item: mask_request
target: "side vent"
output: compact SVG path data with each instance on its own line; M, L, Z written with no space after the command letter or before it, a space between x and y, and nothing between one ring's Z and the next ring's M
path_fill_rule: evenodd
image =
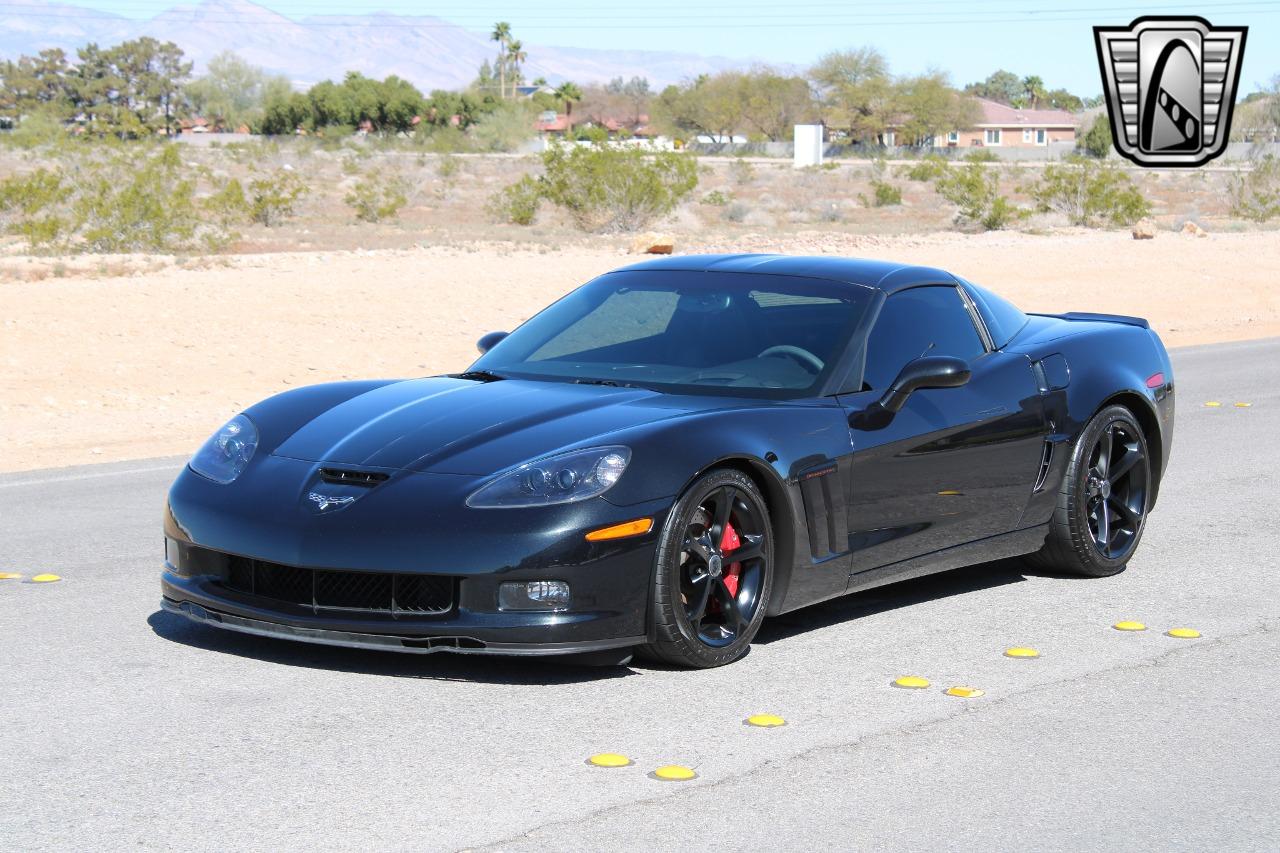
M846 552L848 548L847 514L842 483L837 464L833 462L803 472L797 476L803 502L812 556L817 560Z
M390 477L387 473L381 472L357 471L333 468L320 468L321 479L327 483L373 487L385 481Z
M1033 489L1033 493L1041 492L1044 487L1049 472L1053 457L1054 449L1053 441L1045 440L1042 452L1042 457L1039 470L1037 475Z

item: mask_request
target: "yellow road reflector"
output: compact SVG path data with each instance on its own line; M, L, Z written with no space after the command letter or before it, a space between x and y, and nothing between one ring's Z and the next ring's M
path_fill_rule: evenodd
M976 688L961 686L954 686L944 691L946 695L963 698L977 698L984 695L986 691Z
M587 533L585 538L589 541L603 541L639 535L649 532L652 528L653 524L651 517L626 522L597 530Z
M55 574L40 574L32 577L31 581L35 583L47 583L60 581L61 577Z
M0 572L0 580L19 579L23 576L18 573L4 572Z
M1221 407L1222 403L1218 401L1208 401L1204 403L1204 407Z
M1173 628L1166 632L1167 636L1178 638L1192 639L1201 637L1201 633L1196 630L1188 628Z
M1146 625L1143 623L1135 621L1121 621L1113 624L1114 629L1122 631L1142 631L1146 630Z
M745 722L748 725L756 727L777 727L785 725L785 720L780 716L769 714L757 714L748 717Z
M633 762L628 758L620 754L608 753L601 753L590 756L588 763L595 766L601 767L612 768L630 766Z
M1039 657L1040 653L1035 649L1024 647L1014 647L1005 650L1005 656L1013 658L1034 658Z
M921 689L929 687L930 683L927 679L916 676L902 676L892 682L894 686L903 688L914 689Z
M654 778L666 781L681 781L690 780L696 778L696 774L692 769L678 765L668 765L657 768L652 774Z
M1251 407L1252 404L1249 402L1237 402L1233 405L1238 408L1246 408Z
M957 490L944 490L937 493L940 496L962 496L963 493Z

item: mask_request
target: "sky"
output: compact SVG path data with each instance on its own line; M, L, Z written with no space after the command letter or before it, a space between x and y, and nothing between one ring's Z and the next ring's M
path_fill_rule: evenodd
M1141 14L1200 15L1214 24L1249 27L1239 94L1251 92L1280 73L1280 2L1227 2L1223 0L1140 2L1093 0L830 0L648 0L633 4L579 0L418 0L378 0L369 4L336 0L259 0L258 4L294 19L316 14L372 14L433 15L470 29L487 30L498 20L507 20L523 43L598 48L663 50L732 57L803 68L828 51L870 44L886 55L894 72L904 74L936 69L948 72L957 86L983 78L998 68L1041 77L1050 88L1062 87L1084 96L1101 92L1092 25L1126 25ZM143 19L178 4L174 0L61 0L71 4ZM0 10L11 15L33 0L0 0Z

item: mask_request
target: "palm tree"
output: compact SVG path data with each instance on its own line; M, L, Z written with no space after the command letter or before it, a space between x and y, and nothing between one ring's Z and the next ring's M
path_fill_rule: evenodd
M1038 109L1040 101L1044 98L1046 93L1043 80L1040 77L1032 75L1025 78L1022 82L1023 87L1030 102L1031 109Z
M508 48L511 38L511 25L507 22L496 22L489 38L499 44L498 66L500 78L500 97L505 98L505 72L508 54Z
M512 94L514 98L516 86L520 78L519 65L528 59L527 53L523 51L522 43L518 40L513 40L508 43L507 56L512 68Z
M566 81L559 86L554 92L554 96L564 102L565 110L567 118L571 117L573 103L581 100L583 96L582 92L574 83Z

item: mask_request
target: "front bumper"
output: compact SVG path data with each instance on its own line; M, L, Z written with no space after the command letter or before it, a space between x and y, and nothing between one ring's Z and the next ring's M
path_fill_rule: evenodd
M424 654L443 651L467 654L493 654L519 656L540 656L588 653L637 645L646 641L645 636L621 637L594 641L526 643L485 642L472 637L458 636L404 636L392 634L373 634L319 628L297 627L277 622L257 620L209 609L189 601L176 602L165 597L160 601L163 609L199 623L249 635L301 641L318 644L352 648L384 650Z
M506 510L476 510L464 506L465 494L474 484L459 476L392 473L387 483L365 490L318 483L316 464L267 456L231 486L219 486L185 470L171 488L165 520L166 554L162 583L163 608L199 622L244 633L336 645L422 653L438 651L527 655L576 654L645 643L649 597L659 525L671 505L671 498L621 508L599 498L568 505ZM395 584L424 576L453 584L448 608L430 612L356 610L324 603L320 594L287 599L246 593L243 583L232 582L232 562L249 560L303 572L395 576ZM571 601L564 611L502 610L497 599L502 583L555 579L570 584ZM659 523L645 536L589 543L585 532L640 517L652 517ZM359 498L337 509L320 510L308 496L312 488Z

